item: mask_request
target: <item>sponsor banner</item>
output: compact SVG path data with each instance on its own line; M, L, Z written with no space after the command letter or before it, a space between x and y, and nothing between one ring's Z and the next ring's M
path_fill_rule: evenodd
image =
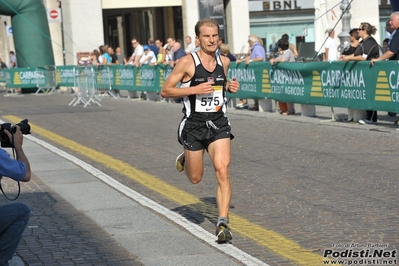
M112 69L114 79L113 80L112 84L112 88L122 90L134 90L135 86L135 74L138 68L134 68L130 66L124 67L126 66L119 65L121 66L111 66L111 71Z
M153 67L146 65L144 65L138 69L137 70L136 75L135 86L140 88L141 91L154 92L160 92L160 73L159 69L161 68L157 67L159 66Z
M232 63L228 72L228 79L236 77L240 84L240 91L234 95L228 94L229 97L240 98L266 98L280 101L314 105L320 105L368 110L381 110L395 112L399 112L399 79L398 62L394 61L376 62L375 67L370 67L370 62L353 62L349 63L339 62L307 62L279 63L272 66L268 63L260 63L254 62L249 65Z
M72 87L74 86L75 70L74 71L75 66L57 66L56 70L56 75L57 85L59 86Z
M399 69L397 61L391 61L377 62L372 68L366 60L365 62L303 62L281 63L271 65L267 62L253 62L248 65L231 63L228 73L228 79L236 78L240 83L240 89L237 94L227 94L227 96L236 98L273 99L284 102L291 102L303 104L318 105L368 110L377 110L395 112L399 113ZM95 73L93 82L97 88L106 89L110 87L114 89L138 91L159 92L166 79L170 74L172 70L169 66L160 65L154 66L145 66L138 68L120 65L112 65L108 67L91 68ZM31 88L47 82L43 70L25 68L3 69L7 88ZM56 68L57 86L74 87L75 74L77 66L61 66Z

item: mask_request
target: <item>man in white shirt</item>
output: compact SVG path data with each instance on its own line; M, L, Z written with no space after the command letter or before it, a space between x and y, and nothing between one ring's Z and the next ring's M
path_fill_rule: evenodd
M126 63L126 65L128 65L130 64L137 67L139 66L140 60L144 53L143 48L143 46L138 43L137 39L133 38L131 43L134 49L134 51L132 55Z
M325 43L325 56L324 60L327 61L336 61L338 58L338 47L336 42L334 38L335 34L335 30L333 29L328 29L327 32L329 36L327 39L327 41Z
M149 46L148 45L144 45L143 47L144 53L140 60L140 66L144 65L145 64L152 65L150 66L156 65L157 59L154 52L150 50Z
M192 38L190 36L186 36L185 41L187 46L185 50L186 53L188 54L194 52L194 51L196 47L194 43L193 41L192 43Z

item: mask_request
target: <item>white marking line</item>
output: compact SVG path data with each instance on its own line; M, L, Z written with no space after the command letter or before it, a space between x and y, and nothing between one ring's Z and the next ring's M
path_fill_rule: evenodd
M74 163L113 188L139 203L141 205L147 207L160 214L179 225L198 238L204 241L208 244L218 249L248 266L257 265L269 266L269 265L230 244L217 244L215 241L215 236L197 225L190 222L183 217L175 213L131 189L115 180L111 177L81 160L57 148L50 144L36 138L30 135L25 135L26 138L38 144L56 154Z

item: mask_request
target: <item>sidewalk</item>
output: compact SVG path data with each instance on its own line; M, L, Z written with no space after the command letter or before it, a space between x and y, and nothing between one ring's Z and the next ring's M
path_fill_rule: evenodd
M25 265L117 265L232 265L267 265L229 244L221 245L214 243L216 237L181 217L118 183L111 178L74 157L50 146L51 151L34 142L39 141L42 145L49 145L28 135L24 142L24 148L30 161L34 175L31 182L21 184L21 194L18 201L26 203L31 209L31 218L18 248L17 253L10 265L16 266ZM15 182L4 182L3 188L12 198L17 189ZM180 226L190 230L191 234ZM63 157L55 153L60 153Z

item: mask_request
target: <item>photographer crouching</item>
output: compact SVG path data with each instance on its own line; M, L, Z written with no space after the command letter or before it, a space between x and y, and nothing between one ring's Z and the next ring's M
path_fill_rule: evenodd
M26 123L20 123L14 126L8 123L0 124L0 136L2 144L1 147L12 147L14 150L16 159L11 158L7 152L4 149L0 148L0 182L3 177L8 177L16 181L27 182L31 180L31 171L29 162L22 148L23 142L23 135L20 127L23 127L25 131L27 126L29 134L30 126ZM28 223L30 216L30 211L29 207L22 203L13 203L0 206L0 266L7 265L14 255L22 235Z

